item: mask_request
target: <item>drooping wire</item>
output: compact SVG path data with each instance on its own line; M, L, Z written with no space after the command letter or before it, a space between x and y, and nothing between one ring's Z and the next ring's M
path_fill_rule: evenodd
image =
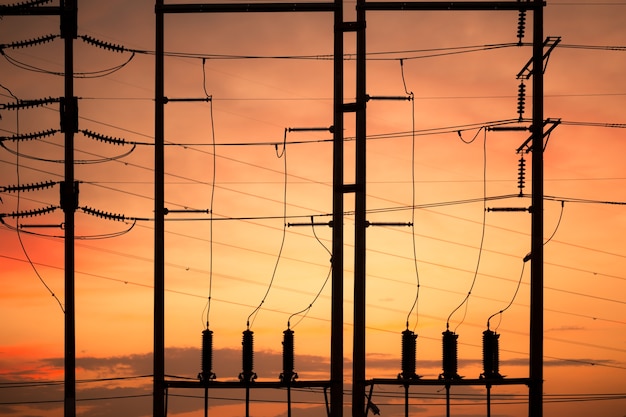
M471 140L465 140L462 135L462 130L457 130L457 133L461 141L466 144L470 144L474 142L478 136L480 134L481 130L485 129L485 126L481 126L478 130L474 136Z
M130 150L115 156L108 157L104 157L97 159L93 159L91 160L87 159L75 160L75 164L79 165L96 164L115 161L122 159L128 156L133 153L137 145L134 143ZM22 153L20 156L27 159L32 160L43 162L63 164L65 159L52 159L39 157L31 155L27 155ZM0 146L10 153L17 156L19 151L11 149L5 145L3 141L0 141Z
M249 330L264 303L265 302L274 282L279 263L281 258L286 238L287 222L287 186L288 182L287 165L287 155L286 142L288 129L285 128L284 136L282 145L282 149L279 153L278 144L274 144L275 148L276 156L283 159L283 182L284 186L283 191L283 224L281 242L280 247L276 261L268 287L261 301L248 317L246 325Z
M487 321L487 329L490 330L490 322L492 318L498 315L500 320L494 331L497 331L501 323L502 318L502 314L510 308L516 298L520 288L522 281L526 263L525 259L522 264L522 268L520 274L515 291L510 301L506 307L495 313L490 316Z
M411 106L412 125L411 134L411 177L412 189L411 196L412 200L411 207L411 230L412 240L413 260L415 272L416 286L416 291L413 303L407 315L406 322L406 328L409 329L409 320L411 315L415 310L416 320L414 329L417 327L419 319L419 305L420 283L420 278L417 257L417 253L415 231L415 218L416 196L416 184L415 161L415 141L416 137L415 132L415 104L414 93L408 91L404 72L403 60L400 58L400 65L402 81L405 93L410 96Z
M564 208L564 200L562 200L560 201L561 205L561 209L559 217L556 225L553 232L549 238L542 244L546 245L549 241L553 240L552 239L556 234L556 233L560 226L561 221L563 216Z
M45 288L56 301L64 314L65 314L65 309L59 298L57 297L55 293L46 282L37 269L30 256L23 242L19 227L15 227L17 237L23 252L28 262L36 275ZM19 142L17 143L16 164L16 170L17 184L20 185L20 167ZM19 108L16 108L16 133L19 135L20 126L19 121ZM21 194L18 186L17 193L17 205L16 212L20 211ZM0 86L9 93L17 102L19 100L10 89L0 83ZM1 223L5 222L0 218Z
M76 72L73 74L75 78L98 78L110 75L124 68L132 61L135 56L135 52L133 52L129 58L124 62L115 66L99 70L87 72ZM18 60L12 57L3 51L2 56L12 65L24 70L33 72L46 74L56 76L65 76L65 72L47 70Z
M517 285L516 289L512 298L508 305L504 308L496 313L492 314L487 321L487 327L489 330L490 320L497 315L499 315L499 321L498 325L495 330L498 328L501 323L502 317L502 313L509 309L513 303L518 293L519 289L521 285L525 265L528 260L532 259L530 252L523 260L522 270ZM564 200L561 200L561 208L560 215L554 230L551 235L543 244L545 246L555 236L557 231L559 228L562 219L564 208Z
M454 332L462 324L466 317L469 302L469 298L476 282L480 265L485 235L486 225L486 217L487 209L486 205L487 199L487 189L486 191L487 183L486 179L487 163L487 156L486 145L487 141L486 130L484 131L483 146L483 212L481 236L477 261L471 285L466 296L463 300L450 314L447 319L446 328L448 331L451 317L465 304L465 308L463 317L456 327Z
M288 328L295 328L306 316L322 293L331 276L332 272L333 264L332 253L323 243L316 234L314 221L314 217L311 215L311 222L312 232L315 238L318 242L326 251L330 256L330 266L324 282L319 290L309 305L305 308L297 312L290 315L287 324ZM292 326L290 326L292 317L302 315L302 317Z
M208 94L206 86L206 80L205 61L203 58L202 65L202 70L203 80L202 84L204 93L209 100L210 112L211 134L212 158L212 170L211 191L209 207L209 284L206 307L206 321L205 325L207 331L209 328L211 302L212 298L213 270L213 225L214 201L216 185L216 151L215 128L213 109L213 103L212 96Z

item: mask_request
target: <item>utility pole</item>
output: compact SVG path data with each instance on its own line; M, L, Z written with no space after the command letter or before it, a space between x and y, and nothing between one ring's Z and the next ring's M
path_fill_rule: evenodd
M365 0L357 0L356 21L356 51L357 55L356 68L356 124L355 133L356 137L355 162L355 227L354 282L354 316L353 339L353 362L352 417L361 417L365 416L365 379L366 357L366 229L367 225L366 214L366 166L367 156L366 147L367 141L366 126L367 122L366 117L367 94L366 87L366 19Z
M61 102L61 130L64 134L65 159L64 164L64 181L61 188L61 205L64 211L65 279L65 306L64 310L65 332L65 348L64 407L64 417L76 417L76 354L75 321L75 250L74 246L75 232L75 214L78 204L78 186L75 181L74 168L74 135L78 130L78 110L77 99L74 95L73 63L74 59L73 43L77 36L77 0L63 0L61 4L61 36L64 40L65 51L64 60L64 97Z
M344 162L344 101L344 64L343 60L344 40L343 0L334 0L334 54L333 67L334 71L333 100L333 210L332 251L331 320L330 373L330 417L341 417L343 413L343 351L344 339L343 335L344 259Z
M543 191L544 171L543 166L544 110L543 105L544 83L543 6L543 2L535 0L533 14L533 86L532 135L532 201L531 224L531 262L530 295L530 351L529 368L530 373L529 400L529 417L543 417L543 398L542 394L543 382L543 309L544 272L543 268L544 258L543 243L544 217Z
M165 373L164 296L164 283L165 279L164 266L164 135L164 107L165 103L164 86L164 23L163 0L156 0L155 10L156 18L155 27L156 31L155 48L155 147L154 155L155 161L155 170L154 213L155 217L154 236L154 304L153 367L153 417L165 417Z

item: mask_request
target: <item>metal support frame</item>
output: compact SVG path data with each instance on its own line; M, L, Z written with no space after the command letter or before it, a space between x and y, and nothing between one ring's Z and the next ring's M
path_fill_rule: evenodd
M533 27L533 68L543 68L543 8L546 2L539 0L530 1L406 2L372 2L357 0L357 22L347 23L343 21L343 0L336 0L332 3L183 4L165 5L163 0L156 0L155 170L155 244L154 417L164 417L165 391L167 387L227 387L215 381L208 384L166 382L164 378L164 321L163 300L164 284L163 167L164 71L163 61L164 13L334 12L335 34L334 38L333 141L333 201L332 268L330 417L343 416L343 342L344 193L355 192L355 213L354 306L352 416L359 417L366 415L365 388L367 384L388 384L419 385L482 385L525 384L529 386L529 416L542 417L543 340L543 71L533 72L532 177L532 196L531 255L530 378L520 379L432 381L419 379L408 381L374 379L370 381L365 380L366 231L366 104L368 100L366 89L366 11L507 11L525 10L534 12ZM344 103L343 91L344 69L343 64L344 32L356 31L357 44L356 83L356 103ZM356 112L356 168L355 185L344 185L344 151L343 136L345 112ZM256 383L257 387L279 387L280 383ZM242 387L236 384L229 388Z
M168 388L202 388L206 391L210 388L242 388L242 383L221 383L217 381L195 382L166 381L164 370L165 357L164 332L164 213L164 106L168 100L164 94L164 15L171 13L253 13L294 12L333 12L335 27L334 50L334 69L333 172L334 181L333 192L333 258L331 340L331 381L293 381L291 387L330 387L330 416L341 417L343 404L343 188L343 33L343 5L342 0L324 3L185 4L164 4L164 0L156 0L155 7L156 22L155 59L155 205L154 292L154 370L153 417L166 417L166 392ZM268 382L256 382L252 384L244 384L247 390L251 388L282 388L285 384Z
M61 4L61 35L64 40L64 85L64 98L61 111L61 123L64 134L64 185L61 198L64 214L65 290L65 313L64 317L65 327L65 349L64 408L64 417L76 417L76 349L75 326L75 251L74 247L75 229L75 213L78 200L78 190L75 185L74 166L74 135L78 128L78 110L77 101L74 95L74 50L73 43L77 36L77 0L63 0Z
M18 5L0 6L0 16L60 16L61 37L64 41L64 96L61 102L61 109L60 129L64 134L64 180L62 184L60 196L61 206L64 212L64 356L64 417L76 417L76 360L75 315L75 215L78 199L78 188L75 181L74 166L74 135L78 129L78 109L77 100L74 94L74 41L77 37L77 6L78 0L61 0L59 6L45 6L19 7Z

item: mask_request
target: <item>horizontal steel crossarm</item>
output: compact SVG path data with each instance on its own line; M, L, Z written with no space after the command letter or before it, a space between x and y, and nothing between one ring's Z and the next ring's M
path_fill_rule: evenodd
M531 379L527 378L487 378L465 379L414 379L406 380L398 378L379 379L376 378L366 381L366 385L396 385L400 386L409 385L451 386L457 385L460 386L483 386L506 385L529 385Z
M251 388L265 388L278 389L287 387L287 385L292 388L330 387L330 381L326 380L298 381L292 381L288 384L278 381L258 381L247 383L239 381L217 381L213 380L207 381L177 380L165 380L165 386L169 388L184 388L188 389L201 388L222 389L237 389L246 387Z
M163 5L161 9L162 13L220 13L259 12L333 12L337 7L335 3L321 2L308 2L306 3L251 3L247 4L239 3L193 4L175 4Z
M52 6L36 6L30 7L0 6L0 16L31 16L36 15L43 16L56 15L60 15L62 10L60 7Z
M478 1L446 2L430 1L422 2L414 1L406 2L366 2L362 7L366 10L391 11L403 10L410 11L444 11L448 10L467 11L496 10L532 10L535 6L536 2L526 1ZM545 6L545 1L541 4Z

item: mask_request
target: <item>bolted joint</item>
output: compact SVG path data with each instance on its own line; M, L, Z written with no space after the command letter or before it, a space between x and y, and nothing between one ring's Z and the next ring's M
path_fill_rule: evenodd
M78 181L74 181L73 186L69 186L65 180L60 183L60 205L64 212L71 211L75 211L78 209L78 205L79 185Z

